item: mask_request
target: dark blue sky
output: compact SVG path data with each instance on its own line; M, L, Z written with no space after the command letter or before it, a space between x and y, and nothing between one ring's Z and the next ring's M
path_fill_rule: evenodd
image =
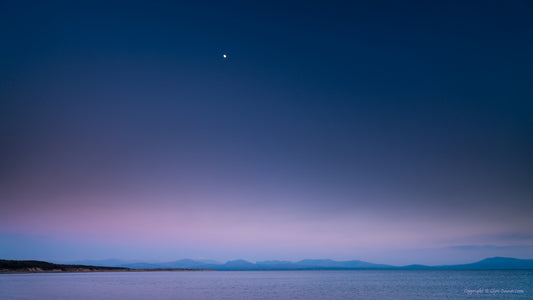
M493 245L500 248L533 245L533 105L533 5L528 1L419 1L373 1L357 3L331 1L273 2L240 1L158 3L141 1L72 3L62 2L1 1L0 6L0 134L0 199L3 212L0 234L5 236L2 256L16 257L22 242L40 246L43 238L59 239L68 244L91 240L96 246L116 241L106 257L118 256L123 246L141 250L128 252L129 257L151 258L164 257L160 249L172 249L173 256L209 256L213 258L306 258L310 256L357 259L375 250L436 248L463 245ZM80 249L69 255L51 250L47 256L28 251L27 258L95 258ZM402 262L416 259L406 254Z

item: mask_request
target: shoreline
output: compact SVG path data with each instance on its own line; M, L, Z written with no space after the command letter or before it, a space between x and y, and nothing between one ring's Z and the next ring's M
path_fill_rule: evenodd
M0 270L0 274L29 274L52 273L86 273L109 272L159 272L163 271L168 272L186 272L191 271L189 272L208 271L216 271L211 269L184 269L179 268L175 269L117 269L113 270L101 269L84 269L62 270L58 269L52 270L33 269L29 270Z

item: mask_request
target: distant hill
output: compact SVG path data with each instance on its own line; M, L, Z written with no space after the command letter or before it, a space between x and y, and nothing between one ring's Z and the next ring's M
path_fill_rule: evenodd
M296 262L284 261L261 261L254 263L243 260L232 260L225 263L195 261L190 259L177 260L179 261L160 263L133 263L120 265L124 267L135 269L142 268L142 269L157 268L192 268L201 269L224 270L309 270L332 269L388 269L396 267L386 265L374 264L356 260L352 261L335 261L326 259L320 260L311 260L309 259Z
M131 263L127 264L118 266L121 267L131 269L159 269L164 268L164 267L158 264L144 263Z
M313 260L307 259L295 263L295 267L296 266L303 269L390 269L395 267L390 265L378 264L371 263L358 260L344 261L336 261L327 259L321 260Z
M395 266L383 264L376 264L358 260L342 261L336 261L328 259L307 259L296 262L286 261L261 261L254 263L243 260L233 260L225 263L207 262L186 259L165 263L139 264L140 263L125 264L122 266L134 269L140 268L144 269L157 268L189 268L219 270L364 270L368 269L379 270L428 270L451 269L464 270L468 269L475 270L498 269L533 269L533 260L528 260L512 258L495 257L489 258L470 264L435 266L429 266L416 264L404 266Z
M181 259L183 260L179 260L171 262L159 264L163 267L170 268L183 268L198 269L202 269L209 265L215 265L219 264L219 263L215 261L203 260Z
M397 268L404 270L423 270L434 269L435 267L423 265L417 264L411 264L413 265L409 265L400 267Z
M105 259L103 260L89 260L67 261L57 261L54 263L65 264L85 265L100 266L107 266L120 267L125 264L134 263L144 263L146 262L129 260L113 259Z
M495 257L491 258L488 258L474 263L468 264L438 266L434 268L441 269L462 269L477 270L500 269L533 269L533 259L521 259L501 257Z

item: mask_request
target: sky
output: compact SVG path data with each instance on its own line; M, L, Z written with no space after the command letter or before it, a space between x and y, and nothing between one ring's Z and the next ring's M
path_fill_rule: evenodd
M356 259L395 264L425 263L430 264L470 262L492 256L533 257L533 43L533 4L529 1L367 1L102 1L6 1L0 3L0 257L10 259L72 260L109 258L166 261L186 258L267 260L274 259L298 260L307 258Z

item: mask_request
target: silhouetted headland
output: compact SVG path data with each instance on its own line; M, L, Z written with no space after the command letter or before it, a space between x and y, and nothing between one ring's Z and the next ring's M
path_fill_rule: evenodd
M123 267L96 266L86 265L55 264L43 261L29 260L0 260L0 273L50 273L73 272L128 272L151 271L205 271L201 269L173 268L163 268L141 269L134 269Z

